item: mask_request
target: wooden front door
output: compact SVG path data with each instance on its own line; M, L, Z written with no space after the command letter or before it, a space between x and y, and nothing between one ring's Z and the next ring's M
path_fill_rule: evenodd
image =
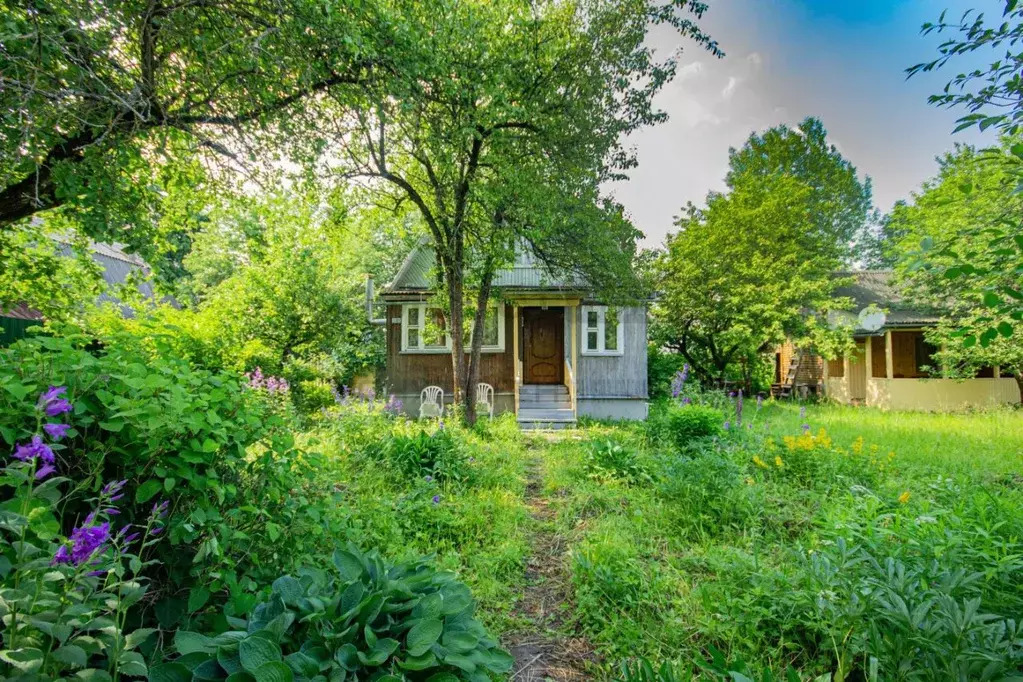
M524 375L523 380L525 384L557 384L563 382L564 354L564 312L562 308L553 308L545 310L541 308L522 308L523 328Z

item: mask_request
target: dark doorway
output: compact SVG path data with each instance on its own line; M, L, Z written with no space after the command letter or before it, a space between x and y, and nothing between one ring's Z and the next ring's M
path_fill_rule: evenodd
M547 309L527 307L522 309L523 326L524 374L523 382L527 384L558 384L563 382L564 352L564 309L559 307Z

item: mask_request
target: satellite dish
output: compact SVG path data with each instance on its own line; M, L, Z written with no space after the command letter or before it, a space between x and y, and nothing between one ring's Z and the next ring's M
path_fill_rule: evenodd
M868 307L860 311L857 318L859 327L864 330L872 332L877 331L883 327L886 321L886 316L884 312L876 308Z

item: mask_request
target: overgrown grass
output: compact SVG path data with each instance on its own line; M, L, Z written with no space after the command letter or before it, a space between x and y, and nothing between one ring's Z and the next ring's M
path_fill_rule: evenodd
M751 401L738 428L727 404L716 404L732 429L717 438L696 439L681 448L654 427L593 422L546 450L547 492L558 508L558 531L568 537L577 621L604 657L603 677L613 680L616 663L636 656L675 661L686 669L715 652L755 678L766 668L780 675L791 666L803 680L830 673L838 679L865 679L875 665L879 680L977 678L986 664L1007 674L1020 665L1023 654L1012 641L1023 595L1016 576L1023 567L1023 497L1017 477L1023 453L1023 414L1014 410L952 414L909 414L824 405L765 404L759 412ZM594 469L594 448L610 439L625 449ZM622 475L607 472L621 462ZM705 679L720 679L705 668Z

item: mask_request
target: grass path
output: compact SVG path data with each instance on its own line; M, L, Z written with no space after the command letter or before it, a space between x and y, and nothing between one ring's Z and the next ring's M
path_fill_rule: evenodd
M530 512L533 529L531 552L526 564L526 587L515 609L516 620L523 624L523 628L506 636L508 649L516 661L511 679L515 682L568 681L591 679L583 670L594 658L592 648L586 640L566 632L570 624L566 620L566 612L571 592L565 558L567 547L566 539L556 533L554 521L555 513L545 492L543 461L534 451L527 467L526 502ZM547 443L541 441L532 447L546 447Z

